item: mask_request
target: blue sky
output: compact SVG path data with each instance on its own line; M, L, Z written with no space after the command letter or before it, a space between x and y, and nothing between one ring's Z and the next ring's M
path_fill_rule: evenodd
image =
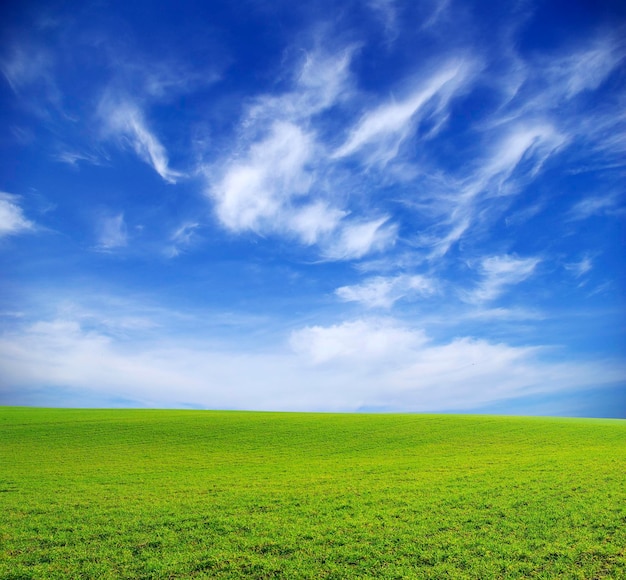
M0 403L55 406L120 406L323 411L478 412L626 417L625 323L626 9L618 2L387 0L297 3L278 0L213 1L209 2L14 2L2 7L0 58L0 154Z

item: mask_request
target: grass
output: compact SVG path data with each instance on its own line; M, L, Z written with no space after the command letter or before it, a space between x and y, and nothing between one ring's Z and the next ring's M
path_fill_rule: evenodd
M469 416L292 414L190 411L97 410L0 408L0 578L439 578L626 578L626 421Z

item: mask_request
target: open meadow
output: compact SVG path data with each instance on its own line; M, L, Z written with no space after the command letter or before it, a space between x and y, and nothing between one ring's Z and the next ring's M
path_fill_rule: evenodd
M0 578L437 578L626 578L626 421L441 415L323 414L188 411L41 409L0 407Z

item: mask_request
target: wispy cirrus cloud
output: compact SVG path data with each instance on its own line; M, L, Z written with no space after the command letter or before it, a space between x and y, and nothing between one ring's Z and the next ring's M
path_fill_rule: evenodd
M515 308L493 307L483 307L477 306L463 313L460 317L471 320L496 321L537 321L545 319L547 315L541 311L531 308Z
M96 249L101 251L108 252L122 248L126 246L128 242L128 233L123 213L119 213L111 216L104 216L99 219L97 226L97 242Z
M436 179L431 176L423 182L421 200L415 208L431 219L416 241L418 246L430 249L430 260L440 260L459 241L475 232L475 227L487 228L507 205L498 201L498 197L516 195L525 191L529 184L540 177L545 167L565 152L575 156L577 149L597 152L599 156L615 155L610 162L617 168L617 152L626 150L621 109L618 103L608 103L595 107L581 106L579 99L599 89L606 80L617 71L625 56L623 43L611 36L594 38L566 51L526 59L508 47L500 64L501 103L478 119L469 129L477 144L463 159L463 165L451 171L435 171ZM596 203L590 199L589 203L583 203L570 213L571 220L593 210ZM487 66L475 82L492 82ZM596 201L602 206L607 199L602 197ZM534 204L533 211L541 211L541 205ZM593 163L602 168L602 162L597 159Z
M15 195L4 192L0 192L0 237L10 236L35 230L35 224L26 217L20 204L20 197Z
M510 46L502 47L504 59L499 80L504 99L497 113L502 121L524 118L530 116L547 115L558 116L559 120L573 130L577 128L569 122L574 118L581 120L590 112L587 108L579 109L580 99L599 89L618 69L626 56L626 48L618 35L603 32L592 37L578 40L565 47L524 57Z
M433 280L420 275L413 275L403 274L395 276L377 276L368 278L361 283L356 285L339 287L335 292L340 299L347 302L357 302L368 308L391 308L397 300L410 299L420 296L425 297L432 295L436 290Z
M118 82L127 87L132 87L133 92L153 102L166 102L182 94L192 93L199 88L214 84L220 81L222 75L218 68L190 66L188 62L180 60L156 61L135 56L129 60L128 54L123 55L125 66L120 73L121 77Z
M27 99L31 105L36 106L35 110L39 111L42 105L40 99L46 102L59 103L60 97L60 92L54 77L55 57L51 51L35 43L22 40L8 43L6 52L0 58L0 70L14 92Z
M591 256L585 254L580 261L575 262L571 262L564 265L565 269L571 272L577 278L579 278L591 271L593 267L593 260Z
M433 261L442 258L480 220L489 224L502 208L494 199L518 194L540 171L547 159L556 154L566 142L566 138L547 123L516 124L497 129L494 144L485 151L484 157L474 164L476 168L462 177L447 176L438 182L433 183L434 189L425 196L421 206L434 217L425 232L419 235L417 242L419 246L430 248L429 257Z
M116 11L97 2L78 12L49 8L60 16L54 25L7 23L18 32L0 51L12 147L4 187L28 193L29 199L0 194L0 236L34 276L15 271L26 292L44 294L46 305L28 308L28 297L5 309L27 313L19 319L4 319L0 335L0 396L47 386L165 406L190 402L211 407L328 410L382 409L419 410L464 409L520 395L623 381L624 363L610 359L619 294L617 218L625 215L622 183L626 157L623 26L588 12L604 28L561 19L558 34L546 37L543 16L558 17L533 0L498 6L486 16L482 5L451 0L365 0L337 13L315 2L304 10L287 2L242 14L209 6L198 12L174 7L147 27L140 11ZM50 315L50 293L69 294L69 281L89 278L128 297L129 281L143 296L134 304L109 304L83 291L92 308L62 308ZM6 237L43 229L43 219L58 235L50 248ZM157 315L144 305L160 293L175 308ZM608 358L587 364L580 355L591 342ZM181 257L166 264L176 285L163 281L163 259ZM345 319L346 312L397 316ZM570 318L583 310L589 317L580 325ZM173 313L181 304L190 304L191 313ZM251 237L261 252L245 251ZM81 216L92 216L89 228L81 227ZM69 250L74 259L61 261L59 253ZM121 153L138 163L119 163ZM132 252L133 260L110 260ZM141 261L142 277L131 270Z
M577 221L587 219L593 216L610 215L616 215L625 211L620 204L619 196L612 194L606 195L590 195L577 202L570 210L568 214L568 218L573 221Z
M397 226L389 221L388 216L364 221L344 221L336 232L335 236L325 250L324 255L331 259L348 260L361 258L373 251L382 251L394 245L397 235Z
M593 39L588 45L576 48L543 63L541 71L545 81L555 91L565 98L570 99L583 92L595 90L613 73L623 60L626 55L626 48L623 41L617 40L612 34L608 35L603 35Z
M420 188L419 203L404 198L419 211L423 226L414 243L425 250L430 261L438 261L478 225L484 229L507 206L491 199L516 195L541 174L545 165L567 148L576 136L571 121L564 122L554 115L560 105L582 91L595 89L620 62L615 49L603 47L581 48L579 53L606 63L594 79L584 79L578 67L558 66L560 55L541 65L544 71L562 70L555 78L556 89L536 82L536 63L520 71L516 54L509 71L518 87L516 98L506 96L502 105L471 128L479 145L470 159L465 155L456 170L440 169L430 160L426 144L442 131L454 100L469 92L485 73L479 61L459 57L435 68L422 67L419 83L392 102L375 103L353 124L338 120L335 135L317 130L317 115L353 99L358 93L350 77L349 65L355 50L347 48L334 57L319 51L309 54L299 73L294 74L293 89L282 94L261 96L245 113L238 145L230 159L206 169L212 176L208 194L214 201L218 219L232 231L272 232L292 235L307 245L320 245L322 255L332 259L360 259L371 250L393 248L399 225L387 211L369 219L355 215L344 192L357 185L360 174L387 186L413 183ZM367 230L358 223L374 227L386 223L385 230L377 229L377 242L353 245ZM424 166L415 165L401 150L408 144L411 150L423 150ZM346 181L341 165L350 162L350 178Z
M436 118L444 113L446 106L470 75L472 64L466 61L448 63L432 74L428 80L422 83L403 100L385 104L365 113L358 123L350 130L348 138L333 154L334 158L346 157L359 153L365 155L368 163L385 164L396 156L401 145L415 132L416 128L425 117ZM433 125L437 127L442 121Z
M236 232L252 231L260 234L271 233L292 237L309 246L316 245L326 260L346 260L359 258L372 251L383 249L394 243L396 231L388 216L356 216L343 207L342 197L332 190L340 184L333 181L331 165L328 158L328 147L315 129L313 118L344 100L349 92L349 64L354 50L350 47L331 55L317 50L306 55L304 62L295 74L292 89L282 94L260 96L244 114L238 146L223 162L205 168L209 184L207 195L213 201L217 218L227 228Z
M368 0L367 5L380 19L387 41L392 42L396 39L399 33L398 28L398 8L396 0Z
M101 152L95 153L84 151L71 150L65 149L53 155L54 159L60 162L76 168L84 163L92 165L104 165L107 161L106 155Z
M104 135L110 138L117 138L131 146L137 155L148 164L168 183L175 183L184 174L170 168L167 151L159 140L149 128L142 111L137 104L125 99L118 99L107 95L101 102L98 113L103 127Z
M522 180L527 177L531 178L537 174L547 159L568 141L565 135L560 134L550 122L538 123L529 123L527 119L524 123L514 124L498 141L484 167L477 171L470 190L479 191L487 189L488 194L497 194L507 193L506 183L521 164L525 164L523 174L519 176Z
M243 120L243 140L250 139L254 136L256 131L262 130L276 121L280 120L295 123L310 123L315 116L350 97L353 91L353 83L350 71L350 65L357 49L354 44L333 50L321 47L329 40L322 37L315 42L311 50L303 52L302 60L294 64L291 73L291 86L285 91L257 96L245 112Z
M218 221L233 231L269 232L292 236L306 244L318 246L322 257L333 260L360 259L369 253L392 248L396 240L398 228L387 212L367 210L362 203L358 214L350 206L350 189L358 187L359 176L374 166L377 172L398 156L401 145L414 134L421 122L427 120L431 137L445 120L449 103L471 77L474 65L467 60L452 61L431 72L400 101L379 105L364 113L354 126L338 121L333 135L318 119L323 112L346 105L357 94L351 80L349 67L355 48L347 47L331 55L318 49L309 53L294 77L293 89L282 94L261 96L245 111L237 146L232 154L221 162L205 167L209 180L208 197L213 200ZM346 159L353 157L358 161L359 170L347 172L343 167ZM334 144L343 135L344 143L338 147Z
M495 300L509 288L526 280L532 275L541 260L537 258L520 258L508 255L485 257L481 262L479 268L482 279L473 290L462 294L465 300L474 303L480 303Z
M196 232L201 225L200 223L193 221L186 221L177 228L170 234L169 243L164 252L166 256L173 258L178 256L191 246L196 236Z

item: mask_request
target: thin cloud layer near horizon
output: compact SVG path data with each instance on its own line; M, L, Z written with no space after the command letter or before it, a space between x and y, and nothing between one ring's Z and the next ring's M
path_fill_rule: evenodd
M475 412L626 417L625 306L626 12L619 2L364 1L290 3L285 1L245 0L241 2L20 2L2 7L0 71L2 169L0 175L0 405L147 407L313 411Z

